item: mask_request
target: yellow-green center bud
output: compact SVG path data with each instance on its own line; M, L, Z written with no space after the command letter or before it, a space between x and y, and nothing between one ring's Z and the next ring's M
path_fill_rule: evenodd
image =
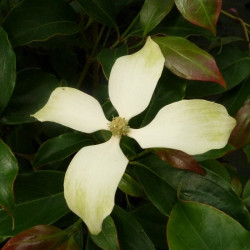
M126 118L122 118L118 116L119 117L114 117L110 123L108 124L109 128L112 133L113 136L120 137L123 135L125 135L129 132L129 128L128 123L125 119Z

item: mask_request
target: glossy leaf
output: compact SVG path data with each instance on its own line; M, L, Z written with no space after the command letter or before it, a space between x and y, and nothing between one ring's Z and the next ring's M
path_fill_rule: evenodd
M0 139L0 207L2 207L6 210L11 213L14 203L14 197L13 188L14 182L18 172L18 165L15 157L7 145Z
M100 51L97 57L98 62L101 63L103 70L104 73L106 78L109 79L110 74L112 67L114 63L117 58L128 54L126 46L122 46L114 49L104 49Z
M15 85L16 71L16 59L15 54L12 48L8 39L8 37L5 31L0 27L0 56L1 54L0 65L1 70L0 73L0 114L4 109L8 103L12 93Z
M15 6L9 14L5 20L3 25L9 35L10 40L13 46L25 45L35 41L43 41L57 35L71 35L76 33L80 30L76 22L76 18L75 14L73 10L68 4L63 1L59 0L43 0L42 2L38 0L24 0Z
M170 213L174 205L177 200L176 190L170 185L154 173L152 172L148 169L140 167L136 167L134 171L138 180L143 187L148 197L154 205L158 208L161 213L168 216Z
M224 46L222 52L219 54L213 54L224 78L227 84L226 90L230 90L239 84L250 76L250 58L248 54L243 52L239 48L235 47L228 46ZM198 98L206 96L213 94L221 93L225 92L225 88L215 83L211 82L206 83L202 84L198 81L187 81L186 98Z
M221 0L194 0L190 1L186 0L175 0L175 3L177 7L183 16L185 18L189 21L194 24L205 28L209 30L214 34L216 33L216 24L221 10L222 2Z
M121 208L117 206L115 206L113 211L111 215L115 222L116 227L118 232L118 237L121 249L138 250L138 249L149 250L155 250L155 248L153 244L146 234L141 226L135 219L133 216Z
M221 86L225 87L226 85L225 81L222 76L219 70L213 57L205 51L201 49L193 43L185 39L180 37L169 36L167 37L155 38L154 41L158 43L166 60L164 65L175 74L181 77L186 79L193 80L210 81L219 83Z
M82 0L78 0L78 1L82 6L89 16L90 16L94 19L99 22L107 25L112 27L116 27L116 19L115 6L113 2L109 0L101 0L103 1L95 0L87 0L89 1Z
M125 172L119 184L118 188L124 192L125 193L131 196L136 197L141 197L145 196L145 195L141 187L137 181L128 174L126 173Z
M157 26L167 15L171 10L174 4L174 0L146 0L144 3L140 12L140 19L141 27L142 25L144 31L143 33L144 37L147 34Z
M239 148L245 145L250 142L250 102L247 102L237 113L235 117L237 122L236 126L232 132L231 136L229 140L230 144L232 144L234 147Z
M249 179L245 186L243 190L242 198L244 203L246 204L246 206L250 207L250 181Z
M205 171L201 167L195 160L193 157L181 151L172 149L168 149L164 150L161 150L157 151L158 156L164 161L175 167L180 169L184 169L203 175L205 175Z
M81 149L83 147L89 145L91 145L92 141L82 133L77 133L71 132L73 133L67 133L59 136L55 138L50 139L41 145L36 155L34 162L34 166L36 167L50 163L67 158L67 157Z
M90 235L91 238L97 246L98 246L102 249L112 250L116 250L120 249L119 246L115 224L110 216L108 216L104 221L102 231L97 235Z
M34 226L41 224L51 224L58 220L69 212L69 210L64 198L63 189L64 172L48 171L37 171L32 173L19 174L15 184L15 192L16 204L13 209L14 225L14 229L12 229L12 219L2 210L0 210L0 236L5 237L13 236L22 231Z
M17 77L17 83L8 107L3 114L1 121L8 124L17 124L27 122L35 121L35 118L33 118L29 115L36 113L35 112L45 105L51 93L55 88L59 86L59 82L56 77L50 74L46 73L41 70L36 68L37 69L28 69L20 72Z
M246 250L250 248L250 232L246 230L236 221L232 218L221 211L205 204L192 202L183 202L179 201L175 206L168 221L167 234L169 248L172 250L191 250L195 249L204 250L237 250L235 249Z
M34 249L38 250L51 249L65 249L78 250L78 247L73 238L67 238L67 232L53 226L49 225L39 225L23 231L12 238L4 245L3 250L16 250L20 249L25 250Z
M139 165L149 169L159 177L178 191L178 197L184 200L192 201L196 201L208 204L213 206L225 212L231 216L239 221L242 225L249 226L248 212L246 208L229 183L222 178L208 170L205 176L200 175L193 173L189 171L181 170L175 168L162 161L156 156L149 156L139 161Z

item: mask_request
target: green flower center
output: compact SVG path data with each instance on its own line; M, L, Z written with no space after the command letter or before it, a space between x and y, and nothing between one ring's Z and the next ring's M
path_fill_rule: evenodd
M112 133L113 136L120 137L123 135L125 135L129 132L130 126L129 128L128 123L125 119L118 116L119 117L114 117L110 123L108 125L109 128Z

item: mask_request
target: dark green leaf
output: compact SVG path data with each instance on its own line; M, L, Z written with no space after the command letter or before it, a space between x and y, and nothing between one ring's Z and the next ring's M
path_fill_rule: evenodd
M3 212L5 211L0 211L0 234L2 237L9 236L13 236L20 232L36 225L43 224L51 224L58 220L69 212L69 210L64 197L63 193L57 193L59 194L50 195L44 198L36 199L16 205L13 210L13 216L15 221L14 229L12 229L12 221L10 217Z
M112 216L115 222L116 227L118 232L118 237L121 249L138 250L138 249L149 250L155 250L155 248L153 244L144 231L140 224L136 221L134 217L121 208L117 206L115 206L113 212L112 211Z
M7 35L4 30L0 27L0 56L1 54L0 65L1 70L0 73L0 113L2 112L8 103L12 93L15 85L16 73L16 59L14 51L13 51L8 39Z
M190 202L178 202L174 208L169 219L167 230L168 243L171 250L192 250L196 249L203 250L246 250L250 249L250 232L246 230L236 221L221 211L205 204Z
M98 246L102 249L107 250L116 250L120 249L115 225L111 217L109 216L104 220L103 225L103 227L101 233L97 235L91 235L91 238L97 246Z
M135 217L138 222L142 225L145 231L150 238L153 242L156 248L162 249L166 249L166 241L167 243L166 234L166 227L167 217L162 214L150 203L139 207L132 211L133 216Z
M245 186L243 190L242 198L244 203L245 203L246 206L250 207L250 181L249 179Z
M8 33L11 42L13 46L18 46L28 44L35 41L41 41L46 40L54 36L59 35L71 35L76 33L79 31L79 27L76 22L76 18L75 14L73 10L65 1L57 0L45 0L41 1L37 0L23 0L18 4L14 7L5 20L4 27Z
M127 55L128 51L127 50L127 46L123 46L113 49L102 49L98 55L97 59L101 64L106 78L109 79L110 73L113 65L117 58L122 56Z
M0 139L0 207L2 207L11 213L14 204L14 200L13 185L18 172L18 165L16 159L11 151L7 145Z
M144 37L147 34L157 26L167 15L171 10L174 4L174 0L145 0L145 1L140 12L140 21L144 31L143 33Z
M156 156L147 156L138 163L151 171L164 181L173 187L178 191L178 195L181 199L191 201L196 201L208 204L213 206L225 212L239 221L243 225L249 228L249 221L248 212L246 208L229 183L217 175L207 170L207 174L204 176L193 173L189 171L181 170L175 168L162 161Z
M53 75L46 73L39 69L28 69L19 73L17 77L17 83L8 107L3 114L2 122L9 124L15 124L34 121L36 120L29 115L33 114L45 105L51 93L55 88L59 86L59 81Z
M92 141L84 134L82 133L73 132L71 133L67 133L59 136L55 138L50 139L41 145L36 155L34 162L34 166L37 167L60 160L62 160L81 149L83 147L91 144Z
M142 167L136 166L134 171L138 180L143 187L148 197L152 202L159 210L162 214L169 216L170 213L173 207L177 200L176 190L158 176L152 172L148 169Z
M103 1L95 0L87 0L89 1L83 0L78 0L78 1L83 7L87 14L97 21L103 24L105 24L112 27L116 27L116 18L115 7L113 2L109 0L101 0Z
M225 87L225 82L218 68L214 59L210 54L205 51L201 49L193 43L184 38L172 36L156 38L153 40L158 43L166 60L164 65L175 74L183 78L191 80L211 81L219 83L221 86Z
M136 180L132 178L129 174L125 173L124 174L119 184L118 188L124 192L125 193L131 196L136 197L141 197L145 196L145 195L141 187Z
M205 28L209 30L213 33L215 34L216 32L216 24L221 10L222 0L194 0L190 1L182 0L175 0L175 3L177 7L183 16L185 18L189 21L194 24Z

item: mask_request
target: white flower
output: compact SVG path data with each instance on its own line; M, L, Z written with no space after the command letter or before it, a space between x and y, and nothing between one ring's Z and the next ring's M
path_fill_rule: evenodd
M85 147L78 152L72 160L66 173L64 183L64 190L65 198L70 209L83 219L92 234L98 234L102 229L102 223L105 217L109 215L113 209L115 192L128 164L128 160L119 147L120 137L124 134L133 138L144 148L160 147L178 149L190 154L200 154L212 149L216 149L224 147L235 124L235 120L229 116L225 108L221 105L203 100L185 100L173 103L162 108L150 124L140 129L129 128L128 122L133 117L145 110L149 103L164 66L164 58L158 45L149 38L144 47L136 53L118 58L112 69L109 82L109 94L111 102L120 115L111 122L107 120L98 101L91 96L73 88L61 87L54 90L45 106L32 116L41 121L52 121L86 133L90 133L104 129L111 130L113 135L110 140L102 144Z

